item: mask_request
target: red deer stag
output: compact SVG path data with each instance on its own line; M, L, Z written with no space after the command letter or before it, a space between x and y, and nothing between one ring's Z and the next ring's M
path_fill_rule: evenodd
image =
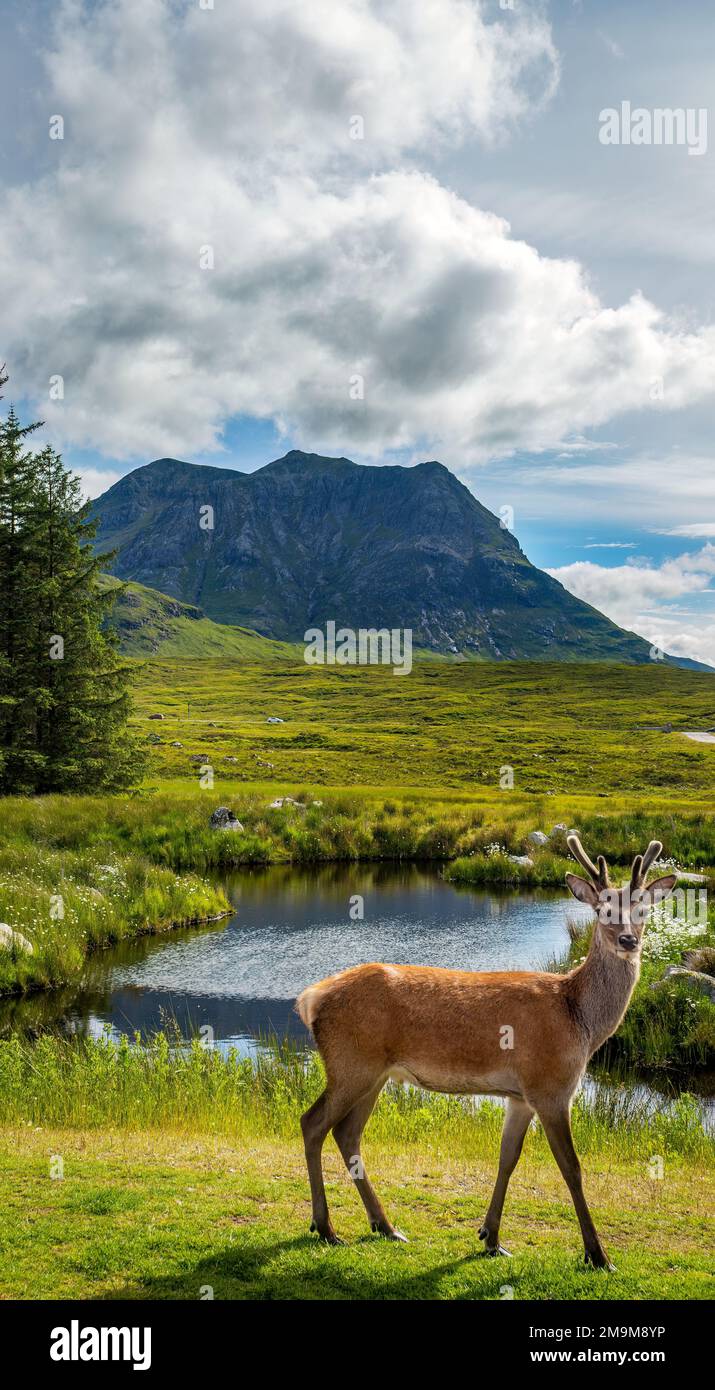
M361 1164L361 1135L383 1086L390 1077L443 1093L503 1095L507 1101L496 1184L480 1234L487 1255L507 1254L498 1240L505 1194L532 1117L537 1113L573 1201L584 1241L586 1261L596 1267L611 1267L586 1203L570 1125L571 1103L592 1054L619 1027L638 977L643 930L651 903L671 893L677 878L671 874L645 886L648 869L663 849L656 840L634 860L629 885L612 890L604 856L594 866L574 834L567 838L572 855L589 874L588 880L569 873L565 879L575 897L598 912L585 962L565 975L537 972L471 972L437 968L371 963L324 979L303 991L296 1003L302 1020L312 1031L326 1071L326 1089L301 1119L312 1198L312 1229L330 1244L339 1243L328 1212L321 1161L322 1147L330 1129L363 1201L372 1229L393 1240L406 1239L389 1220Z

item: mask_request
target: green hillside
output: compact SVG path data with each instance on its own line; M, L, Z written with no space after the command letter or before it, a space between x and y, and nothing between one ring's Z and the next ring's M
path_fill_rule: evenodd
M248 628L215 623L204 614L201 609L134 582L126 582L117 596L109 620L118 633L122 654L133 657L150 658L159 655L168 658L199 658L270 662L290 657L294 649L288 644L262 637ZM108 588L117 587L117 581L106 575L103 581Z

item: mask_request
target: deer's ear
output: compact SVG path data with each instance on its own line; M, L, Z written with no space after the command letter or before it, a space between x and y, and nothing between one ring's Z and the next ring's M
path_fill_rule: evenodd
M677 875L670 874L657 879L650 883L644 891L644 896L649 898L652 903L657 895L660 901L669 896L672 892L677 882Z
M598 893L594 885L583 878L572 873L567 873L565 876L567 884L571 892L576 899L594 908L598 907Z

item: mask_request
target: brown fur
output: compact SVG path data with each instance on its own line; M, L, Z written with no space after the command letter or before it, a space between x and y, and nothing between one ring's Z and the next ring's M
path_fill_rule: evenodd
M500 1253L499 1228L506 1187L532 1116L537 1112L573 1198L583 1234L586 1258L599 1267L609 1264L582 1193L580 1168L570 1135L570 1105L591 1055L621 1022L637 979L644 914L631 916L628 889L622 889L607 921L597 920L586 962L566 975L537 972L471 972L427 967L371 963L329 977L305 989L296 1003L300 1016L313 1033L326 1070L326 1090L302 1120L313 1202L313 1226L327 1241L337 1241L329 1216L322 1177L321 1150L331 1127L366 1207L373 1228L392 1238L404 1239L389 1222L363 1170L359 1149L361 1133L382 1087L390 1077L440 1092L499 1095L508 1099L497 1184L481 1233L488 1254ZM604 860L592 865L577 842L580 861L588 868L592 882L567 875L573 893L596 908L602 894L610 889ZM640 865L633 867L641 904L652 890L641 890ZM649 864L661 847L654 842L644 856ZM670 876L657 884L672 887L676 879Z

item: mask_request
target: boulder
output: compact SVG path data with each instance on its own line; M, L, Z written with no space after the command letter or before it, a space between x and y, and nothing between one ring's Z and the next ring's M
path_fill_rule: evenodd
M216 809L212 814L210 818L210 825L212 829L219 830L225 830L237 832L243 831L244 827L236 817L233 811L229 807L221 806Z
M155 713L148 716L148 720L163 720L165 716L161 713Z
M552 827L548 837L550 839L556 836L565 835L569 833L567 825L564 823L557 823Z
M715 947L705 947L688 950L682 953L682 962L687 968L715 976Z
M542 846L548 843L549 837L543 832L539 830L535 830L528 834L527 839L533 844L537 846Z
M224 758L224 762L231 764L238 764L238 758L234 756L230 755Z
M651 987L656 988L665 983L668 979L677 978L685 979L694 985L715 1004L715 978L710 975L680 966L671 965L666 968L664 978Z
M506 857L513 863L526 867L533 867L533 860L527 855L516 855L510 854Z
M269 806L269 809L281 809L284 807L292 806L301 811L306 811L306 805L289 796L276 798Z
M182 747L183 749L183 745L180 741L176 740L172 741L170 746L181 749Z
M35 952L32 944L22 933L5 923L0 923L0 949L4 949L10 951L21 951L31 955Z
M272 725L281 724L285 722L282 718L273 716L267 718L266 723Z

